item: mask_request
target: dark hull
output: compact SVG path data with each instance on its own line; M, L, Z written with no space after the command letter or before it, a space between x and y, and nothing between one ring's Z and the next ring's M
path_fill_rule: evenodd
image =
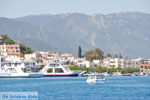
M54 74L43 74L43 77L77 77L79 75L77 74L60 74L62 75Z

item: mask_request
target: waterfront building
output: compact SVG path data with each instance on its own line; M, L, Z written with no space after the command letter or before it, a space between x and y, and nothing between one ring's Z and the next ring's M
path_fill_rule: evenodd
M34 54L24 54L24 59L36 59L36 53L32 53Z
M20 52L21 54L20 49L20 48L19 44L7 45L3 44L5 45L0 45L0 53L2 56L6 56L13 55L20 57Z
M93 60L94 66L100 66L100 60Z
M123 68L123 65L124 59L114 58L105 58L103 61L102 65L101 63L102 66L110 68L115 67L115 68L119 67Z
M5 56L7 56L6 45L4 44L5 45L0 45L0 55Z
M100 65L102 66L110 68L115 67L115 68L119 67L124 68L130 68L128 67L133 68L140 68L141 62L140 64L141 59L127 59L113 58L106 58L102 61L104 62Z
M70 63L74 62L75 58L72 54L66 53L64 53L59 56L59 61L67 63Z
M144 64L150 64L150 59L141 59L141 63Z
M60 53L56 52L52 52L48 53L48 56L51 56L56 58L60 57Z
M0 45L2 42L3 44L5 40L1 35L0 37Z
M150 59L141 59L140 73L143 75L150 75Z
M141 64L140 59L132 59L130 60L124 60L123 64L123 68L130 68L128 67L133 68L140 68L140 67Z
M14 61L20 61L24 59L22 59L18 56L14 55L9 55L4 59L7 61L11 61L9 62Z
M146 75L150 75L150 64L141 64L140 71L141 74Z
M80 67L94 67L94 63L90 61L88 61L84 58L77 58L75 61L75 65L78 65Z

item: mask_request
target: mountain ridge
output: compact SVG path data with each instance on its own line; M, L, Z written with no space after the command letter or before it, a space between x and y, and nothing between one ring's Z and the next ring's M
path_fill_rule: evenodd
M122 13L104 14L98 14L88 15L80 13L75 13L52 15L38 15L21 17L17 18L9 19L9 21L5 21L0 18L0 33L6 33L16 40L16 36L18 40L18 41L26 43L21 39L24 39L32 41L31 42L27 44L34 48L36 50L55 51L66 52L70 53L77 54L78 46L81 45L83 52L83 54L86 50L96 48L100 48L106 53L110 53L114 55L116 53L121 54L124 56L128 56L134 58L141 56L142 57L148 58L150 55L149 53L150 49L150 15L149 13L133 12L120 12ZM38 40L42 42L42 46L46 46L41 48L36 44L32 44L34 40L38 41ZM11 23L13 22L14 24ZM45 48L47 49L42 49Z

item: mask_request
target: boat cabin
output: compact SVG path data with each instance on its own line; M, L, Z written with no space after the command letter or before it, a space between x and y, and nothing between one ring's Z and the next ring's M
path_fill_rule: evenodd
M5 62L1 64L1 68L3 71L4 69L6 73L6 71L13 73L17 73L17 69L20 69L24 72L39 72L40 70L40 66L36 66L35 62Z
M67 66L62 66L61 64L57 63L51 63L47 66L49 67L45 70L47 74L48 73L63 73L70 72L70 68L69 70Z
M92 74L88 76L88 79L94 80L95 79L105 79L105 76L103 75L98 74L100 75L98 75Z

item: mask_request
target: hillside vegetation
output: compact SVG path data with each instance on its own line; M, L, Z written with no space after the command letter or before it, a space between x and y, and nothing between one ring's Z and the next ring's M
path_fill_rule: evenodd
M9 45L16 44L14 40L7 36L9 35L6 34L2 34L4 35L0 35L4 38L4 42L0 44L3 45L4 44ZM33 53L33 51L30 47L26 46L25 45L20 43L20 45L19 43L20 47L21 53L25 54L29 54Z

